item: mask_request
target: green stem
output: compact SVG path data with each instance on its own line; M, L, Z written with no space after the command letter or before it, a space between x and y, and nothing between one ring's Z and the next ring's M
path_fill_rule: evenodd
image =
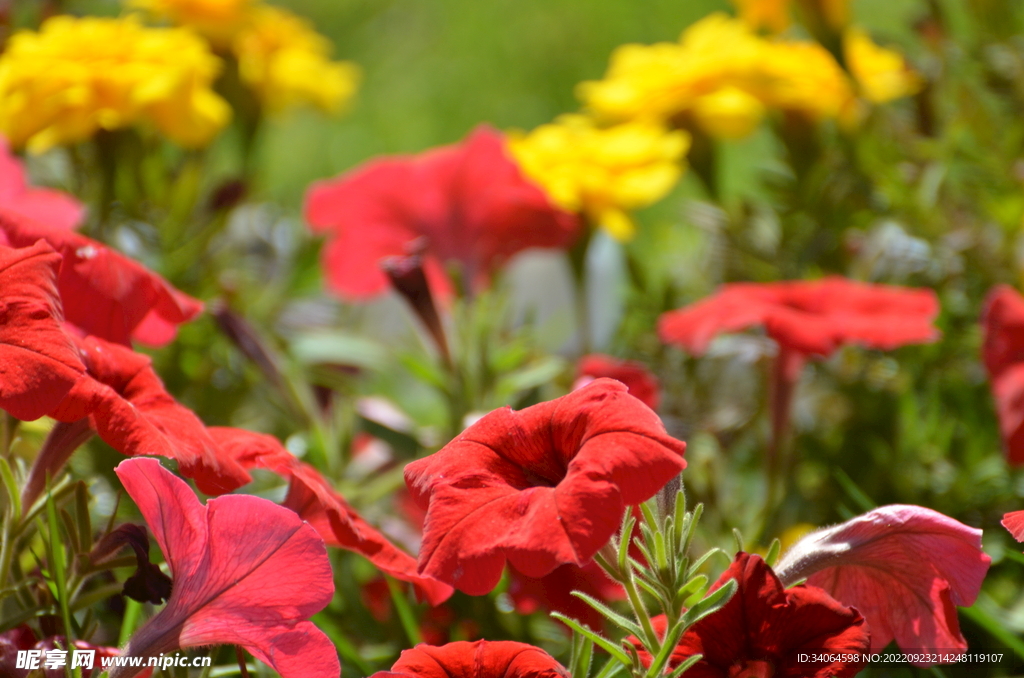
M655 656L661 651L661 643L653 627L651 619L636 587L631 568L627 567L623 579L623 585L634 613L640 622L646 636L645 643L649 652Z

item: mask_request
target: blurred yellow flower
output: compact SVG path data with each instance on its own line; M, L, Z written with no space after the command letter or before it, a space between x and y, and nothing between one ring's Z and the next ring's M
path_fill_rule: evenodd
M155 17L192 28L219 46L226 46L237 32L245 19L247 10L254 4L253 0L127 0L128 6L142 10Z
M779 33L788 28L791 22L790 13L790 0L732 0L738 11L739 18L750 27L756 29L763 28L773 33Z
M895 99L915 94L924 86L920 76L908 66L904 58L900 53L876 45L863 30L850 28L846 31L844 37L844 53L847 64L865 98L874 103L882 103Z
M614 52L605 80L581 83L577 92L591 111L603 119L616 121L645 120L677 125L692 122L712 136L736 139L751 133L769 108L789 111L814 119L837 118L849 105L854 96L848 77L828 51L815 42L771 40L756 35L747 23L717 12L695 23L683 33L679 43L622 46Z
M850 0L798 0L802 6L806 19L822 23L833 31L839 31L849 23L850 15L849 8Z
M233 51L237 58L241 79L255 91L265 106L272 111L279 111L302 103L312 103L328 112L338 112L350 100L359 85L360 71L352 62L334 62L329 59L331 43L315 31L309 22L282 9L260 6L251 11L244 27L234 38Z
M221 65L202 40L187 29L145 28L132 18L117 19L58 16L47 20L38 32L21 32L13 35L0 59L0 130L15 147L27 146L31 152L40 152L55 145L85 140L101 129L111 130L149 121L170 138L185 146L204 146L230 119L230 107L209 88Z
M689 146L689 138L683 131L667 132L663 127L651 123L635 122L600 128L588 117L581 115L566 115L527 134L509 134L508 147L525 175L543 187L554 203L566 210L581 212L616 239L624 241L633 237L635 226L626 211L649 205L667 195L682 173L682 160Z

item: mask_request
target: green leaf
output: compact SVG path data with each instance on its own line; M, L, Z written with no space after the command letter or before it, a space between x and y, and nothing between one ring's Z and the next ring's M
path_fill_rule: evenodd
M663 670L670 658L687 626L680 619L672 628L668 630L663 641L661 650L652 662L647 672L648 678L656 678L661 675Z
M49 535L47 551L50 574L53 580L51 588L59 606L68 642L73 642L76 631L73 618L70 613L66 577L65 546L60 537L56 505L52 494L47 493L46 510Z
M779 557L781 550L781 540L778 538L774 538L771 544L767 555L764 562L770 567L774 567Z
M137 601L126 597L125 600L125 609L119 636L119 645L123 647L128 641L136 629L143 610L143 605Z
M695 654L683 662L669 674L668 678L678 678L687 670L702 659L703 655L701 654Z
M578 622L558 612L552 612L551 616L565 624L578 633L593 641L597 645L606 651L613 657L627 667L631 667L632 663L627 654L609 640L592 631L588 628L583 626Z
M611 622L631 634L638 637L642 637L643 632L639 625L622 616L600 601L580 591L572 591L571 595L582 600Z
M746 551L742 534L738 528L732 528L732 534L737 553Z
M393 603L394 603L404 630L412 646L422 643L423 641L416 618L406 598L404 593L393 579L385 574L385 578Z
M565 361L553 356L549 356L518 370L504 375L498 383L498 390L503 393L514 394L534 388L550 382L565 370Z
M13 473L9 464L5 458L0 455L0 477L7 493L12 511L11 520L13 525L19 524L22 516L22 508L20 494Z
M348 365L365 369L378 370L386 368L389 362L387 354L380 343L367 338L336 330L312 332L300 335L290 342L290 351L300 362L308 365L326 363Z
M737 590L738 586L735 580L730 580L723 585L692 606L683 616L683 622L687 627L723 607Z
M869 512L878 507L842 469L837 467L833 469L833 475L850 499L863 512Z
M91 519L89 511L89 502L88 489L83 481L79 481L75 487L77 529L80 541L81 550L85 552L90 551L92 546L92 532Z

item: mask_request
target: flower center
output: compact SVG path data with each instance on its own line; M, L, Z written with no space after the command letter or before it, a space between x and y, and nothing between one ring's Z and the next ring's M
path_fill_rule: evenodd
M763 660L750 660L742 662L738 662L730 667L729 674L729 678L771 678L774 674L774 668L770 662Z

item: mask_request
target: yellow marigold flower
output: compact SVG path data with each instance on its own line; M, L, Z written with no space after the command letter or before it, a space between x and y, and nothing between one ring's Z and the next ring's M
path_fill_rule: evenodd
M874 103L882 103L895 99L916 94L923 85L921 77L907 65L905 59L900 53L876 45L864 31L857 29L848 29L844 36L844 53L848 66L865 98Z
M230 107L209 88L221 65L202 40L186 29L145 29L135 19L80 18L59 15L46 21L38 32L15 33L0 60L0 130L16 148L26 146L33 152L40 152L55 145L85 140L101 129L112 130L147 121L181 145L194 146L206 144L230 119Z
M556 204L566 210L584 213L591 221L619 240L629 240L636 228L626 211L649 205L663 197L676 183L682 172L681 161L689 146L689 138L683 131L667 132L661 126L637 121L600 129L591 119L581 115L566 115L527 134L510 134L508 141L509 150L526 176L542 186Z
M578 93L592 112L607 120L647 120L676 125L691 121L713 136L734 138L751 133L768 109L791 111L815 119L840 116L854 96L847 76L826 49L813 42L769 40L756 35L748 24L720 13L708 16L685 30L678 44L630 45L619 48L613 55L605 80L580 84Z
M219 46L226 46L241 26L250 7L254 4L253 0L128 0L127 5L142 10L155 17L167 20L175 24L190 27L203 35Z
M733 0L733 4L737 7L739 18L754 30L763 28L773 33L779 33L788 28L791 22L790 13L790 0Z
M234 39L233 50L238 60L240 75L243 81L255 91L263 103L272 111L279 111L303 103L312 103L329 112L337 112L351 99L357 88L360 74L357 66L350 62L332 62L329 58L331 46L328 40L316 32L308 22L284 10L267 6L254 9L245 26Z

